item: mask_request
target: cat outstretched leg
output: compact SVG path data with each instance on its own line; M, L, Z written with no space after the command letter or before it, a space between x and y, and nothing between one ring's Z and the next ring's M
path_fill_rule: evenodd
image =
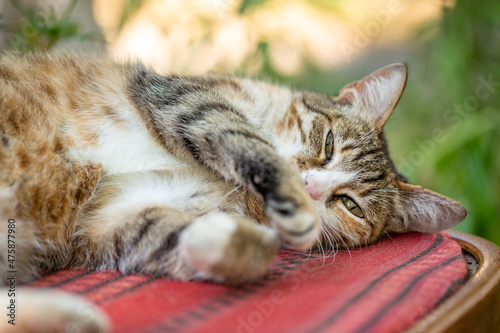
M229 204L226 197L234 192L231 185L220 182L220 177L205 171L200 170L182 175L178 173L156 172L115 176L103 181L88 212L81 217L73 244L77 244L72 264L88 267L118 269L123 272L141 272L162 276L166 275L185 280L201 279L234 283L252 280L265 273L277 251L279 243L276 231L253 220L237 215L240 205L234 198ZM236 214L223 213L222 209Z
M189 220L191 216L171 207L163 206L146 207L136 215L137 223L108 230L111 234L101 233L92 236L93 242L82 242L86 249L95 249L93 253L87 253L88 260L85 265L100 268L117 268L124 273L139 272L185 280L204 280L228 283L240 283L253 280L264 274L274 258L279 247L279 241L276 231L266 226L260 225L245 217L231 215L221 212L214 212Z

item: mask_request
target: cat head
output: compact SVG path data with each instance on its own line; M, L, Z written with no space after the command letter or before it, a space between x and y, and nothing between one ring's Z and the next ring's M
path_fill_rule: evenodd
M399 100L407 81L407 67L403 64L394 64L383 68L360 80L347 85L335 97L309 92L296 93L286 116L278 123L277 130L280 146L286 145L289 159L298 166L322 222L323 242L349 247L371 243L387 233L416 232L435 232L453 227L466 217L467 212L461 204L447 197L419 186L410 184L395 168L390 158L383 132L383 127Z

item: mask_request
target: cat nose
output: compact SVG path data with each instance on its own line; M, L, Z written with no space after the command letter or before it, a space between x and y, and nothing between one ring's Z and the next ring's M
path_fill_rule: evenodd
M316 182L313 177L309 176L305 177L306 189L310 195L311 195L312 199L317 200L320 198L321 194L319 190Z

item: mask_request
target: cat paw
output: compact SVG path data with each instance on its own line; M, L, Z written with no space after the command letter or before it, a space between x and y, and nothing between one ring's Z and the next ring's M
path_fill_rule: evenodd
M313 205L312 200L305 190L301 181L296 185L294 181L286 185L285 189L280 191L283 195L269 195L266 199L266 206L265 211L270 220L271 224L278 232L282 241L287 245L293 248L301 250L309 249L318 239L320 229L318 219Z
M179 258L194 270L194 279L198 279L230 283L240 283L253 280L264 274L277 252L278 244L275 233L272 229L257 224L245 218L233 216L218 212L209 214L197 219L182 232L179 242Z
M64 294L59 292L27 289L21 288L18 293L18 301L20 308L18 318L15 319L15 325L8 324L6 320L0 323L0 331L7 333L21 332L26 333L34 332L41 333L49 332L86 333L102 333L108 331L108 322L106 317L97 309L92 304L81 298Z

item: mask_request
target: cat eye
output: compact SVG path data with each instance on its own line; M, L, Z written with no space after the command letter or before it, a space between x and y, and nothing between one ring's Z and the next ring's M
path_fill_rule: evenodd
M342 196L341 199L345 207L354 215L360 218L364 218L364 215L362 211L358 205L350 198L346 196Z
M333 152L333 136L331 131L329 131L329 132L326 139L325 149L326 159L329 160L332 158Z

